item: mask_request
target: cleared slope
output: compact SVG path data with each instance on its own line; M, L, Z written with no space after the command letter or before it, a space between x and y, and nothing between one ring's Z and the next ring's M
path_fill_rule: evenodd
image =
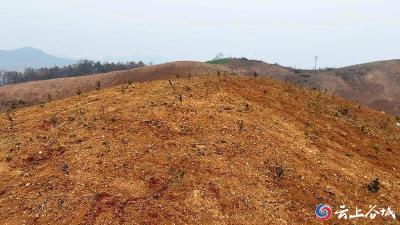
M270 76L280 78L284 78L287 76L293 75L294 73L290 71L286 68L277 64L270 64L265 62L254 60L250 60L243 58L238 59L234 58L224 61L226 62L221 65L227 66L229 68L241 73L241 74L250 75L255 76L253 75ZM256 72L256 74L253 73Z
M223 70L220 67L198 62L192 62L187 61L179 62L169 63L124 71L111 72L109 73L56 79L41 81L35 81L0 87L0 111L5 111L12 107L18 107L34 105L50 101L67 97L94 90L99 87L102 88L124 84L130 82L142 82L154 80L169 79L193 76L211 73L214 73L218 70Z
M341 78L348 84L344 86L340 86L335 90L339 96L344 96L350 99L359 101L373 108L395 114L400 114L400 60L377 62L345 68L339 69L335 71L336 76ZM330 86L328 83L326 87Z
M242 59L231 59L222 65L240 71L244 74L251 75L255 72L259 75L266 76L270 76L289 81L296 84L321 89L326 89L330 92L350 100L357 101L368 107L394 114L400 114L400 60L383 61L363 64L342 68L313 71L293 69L258 61Z
M321 70L316 72L312 71L300 71L298 74L298 78L294 80L297 83L328 90L331 92L348 99L357 101L372 108L394 114L400 114L400 60L392 60L390 61L383 61L357 65L353 66L335 69Z
M11 114L0 114L0 224L72 224L315 224L314 205L324 202L336 208L342 204L367 208L371 204L400 208L399 166L400 152L400 129L395 124L394 118L320 92L303 89L264 78L225 76L204 76L195 78L174 80L171 84L166 80L115 87L19 110ZM369 192L366 185L376 177L381 180L381 189L376 193Z

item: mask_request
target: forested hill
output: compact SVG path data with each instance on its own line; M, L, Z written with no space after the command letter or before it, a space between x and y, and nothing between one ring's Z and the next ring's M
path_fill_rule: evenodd
M45 67L37 69L31 68L27 68L24 72L10 71L6 71L0 72L0 86L11 84L14 84L31 81L44 80L59 78L80 76L94 74L112 72L110 71L124 70L142 67L146 65L142 62L114 63L106 63L96 62L84 59L85 60L80 60L75 64L62 67L55 66L50 68Z

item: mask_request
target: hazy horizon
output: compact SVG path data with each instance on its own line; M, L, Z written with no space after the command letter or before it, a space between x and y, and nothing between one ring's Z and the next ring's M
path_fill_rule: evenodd
M319 55L319 67L343 66L379 60L400 59L400 47L398 43L400 32L398 25L400 18L400 2L392 0L356 0L341 2L331 0L321 1L314 0L296 1L283 0L278 2L253 0L247 1L229 0L214 1L162 0L136 1L118 0L113 2L88 0L87 1L67 0L56 1L44 0L32 1L22 0L20 1L4 1L0 10L0 21L5 35L0 35L0 49L7 50L28 46L40 49L50 54L76 59L82 58L103 59L108 57L121 58L140 55L157 56L173 60L193 60L204 61L212 58L218 53L222 52L227 56L259 59L270 63L307 68L312 68L314 55Z

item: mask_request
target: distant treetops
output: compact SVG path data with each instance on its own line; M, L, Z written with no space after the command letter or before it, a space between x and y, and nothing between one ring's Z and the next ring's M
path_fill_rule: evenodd
M30 68L26 68L24 72L10 71L6 71L0 72L0 86L4 85L21 83L31 81L44 80L67 77L72 77L95 74L101 73L105 73L113 71L124 70L142 67L147 66L141 61L137 62L117 63L102 63L98 61L96 62L85 59L80 60L75 64L62 67L57 66L49 68L46 67L37 69Z

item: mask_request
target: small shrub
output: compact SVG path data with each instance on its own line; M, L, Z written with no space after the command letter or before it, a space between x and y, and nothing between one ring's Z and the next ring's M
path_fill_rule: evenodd
M101 86L101 82L99 81L97 81L96 84L96 90L100 90Z
M56 126L58 122L58 119L56 115L54 114L50 117L49 122L54 126Z
M176 173L176 177L178 180L182 180L184 176L184 171L182 170L178 170Z
M129 84L125 84L121 86L121 92L124 93L130 88L130 85Z
M8 155L5 157L6 162L11 162L12 161L12 157Z
M279 180L284 177L285 173L284 167L281 165L277 165L273 167L273 171L274 177L276 180Z
M370 182L367 186L368 190L373 193L377 193L380 189L380 183L379 178L375 178L374 180Z
M121 142L126 145L128 145L129 141L126 139L122 139Z
M383 129L387 129L388 125L388 122L384 121L381 121L380 124L380 128Z
M368 134L371 130L372 129L368 126L370 125L363 124L360 129L363 134Z
M12 110L8 109L10 110L7 110L6 114L7 118L9 121L9 122L13 122L13 114Z
M78 89L77 91L77 95L81 95L82 93L81 89Z
M350 153L345 153L345 156L348 157L352 157L352 154Z
M250 104L246 102L245 104L244 102L244 107L245 111L249 111L250 109Z
M69 174L70 170L69 165L65 162L63 162L60 167L61 171L65 174Z
M11 124L12 125L13 120L14 122L13 114L15 110L16 109L22 107L25 105L25 101L21 100L13 100L10 104L6 112L6 116L7 118Z
M175 90L175 86L170 79L169 81L168 79L169 84L173 90Z
M172 184L176 184L174 185L182 183L185 173L182 169L179 169L171 168L170 167L169 172L171 176L170 183Z
M372 147L376 154L378 154L380 149L379 146L380 145L374 144L373 147Z
M178 96L177 97L180 102L184 101L183 100L183 94L178 94Z
M243 120L239 120L238 122L238 126L239 132L242 132L244 129L244 124Z
M342 106L338 108L338 111L341 115L346 116L349 114L349 109L347 107L343 106Z
M12 102L11 100L10 108L12 109L16 109L22 107L26 104L26 102L22 100L13 100Z
M68 121L72 122L76 120L75 115L70 115L67 117Z
M311 119L309 118L305 124L306 129L307 128L310 128L312 125Z

